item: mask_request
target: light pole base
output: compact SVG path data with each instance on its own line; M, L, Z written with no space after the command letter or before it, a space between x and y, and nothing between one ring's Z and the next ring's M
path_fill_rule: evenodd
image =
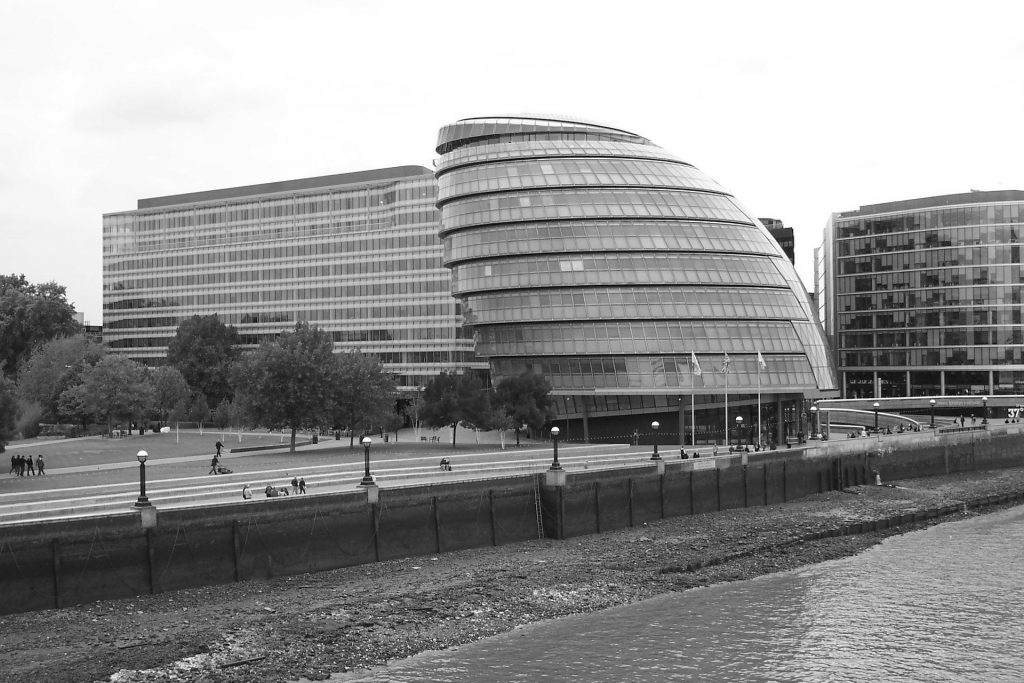
M665 475L666 465L665 460L660 457L656 459L651 459L655 462L658 475Z
M140 512L141 527L145 529L157 527L157 509L147 502L145 506L139 506L135 508Z
M375 486L375 481L372 476L364 476L359 483L360 486Z
M545 472L545 485L550 486L564 486L566 483L566 472L563 468L556 469L552 467Z
M372 481L368 484L360 481L360 486L363 487L367 495L367 504L376 504L379 499L379 487Z

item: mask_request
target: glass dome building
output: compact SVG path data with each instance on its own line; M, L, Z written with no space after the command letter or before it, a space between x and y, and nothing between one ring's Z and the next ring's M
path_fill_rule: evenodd
M762 441L782 440L805 429L804 400L834 394L836 383L821 327L814 321L805 290L793 267L767 229L714 180L633 132L579 120L507 116L464 119L440 129L436 170L445 265L451 269L453 294L462 300L466 323L474 328L477 355L489 359L493 382L528 371L541 374L551 383L569 438L597 440L648 431L651 418L662 420L662 439L685 435L685 444L729 440L755 441L759 423ZM744 417L745 434L733 432L729 411Z

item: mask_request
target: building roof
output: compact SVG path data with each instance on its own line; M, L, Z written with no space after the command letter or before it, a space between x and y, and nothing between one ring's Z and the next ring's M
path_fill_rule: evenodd
M837 217L841 219L870 215L963 205L1017 201L1024 201L1024 191L1018 190L976 191L971 192L937 196L861 206L858 210L839 213Z
M301 191L333 186L354 185L404 179L419 176L433 176L433 171L421 166L401 166L386 168L307 178L266 183L143 199L138 200L138 210L212 201L234 199L251 196L284 192Z

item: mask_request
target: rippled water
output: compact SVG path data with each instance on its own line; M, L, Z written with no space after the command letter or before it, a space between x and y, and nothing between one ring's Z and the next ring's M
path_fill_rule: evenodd
M666 596L625 607L538 624L449 651L424 654L371 673L340 675L332 681L388 681L489 682L550 680L600 682L690 680L745 681L1023 681L1024 672L1024 507L892 538L862 554L785 573Z

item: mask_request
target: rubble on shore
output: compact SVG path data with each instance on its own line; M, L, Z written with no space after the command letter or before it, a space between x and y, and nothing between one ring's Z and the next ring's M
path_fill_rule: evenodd
M209 681L218 682L320 680L337 673L378 666L425 651L454 647L534 622L631 603L671 591L748 578L855 554L891 535L994 508L964 508L964 502L1024 491L1024 467L902 481L898 487L866 486L820 494L784 504L673 518L637 527L561 541L545 540L398 560L259 582L246 582L0 617L0 667L6 681L119 681ZM885 530L809 539L840 527L954 506L958 512Z

